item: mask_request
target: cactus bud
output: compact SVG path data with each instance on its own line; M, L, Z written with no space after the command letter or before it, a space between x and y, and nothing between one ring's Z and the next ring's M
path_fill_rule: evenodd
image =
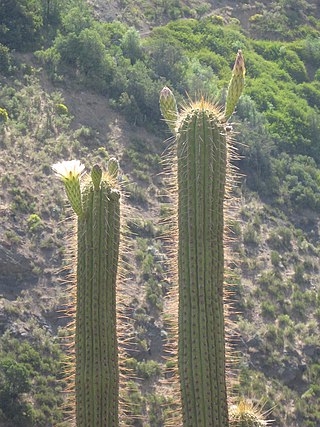
M84 170L85 166L78 160L73 160L69 161L63 161L55 164L51 167L57 175L62 179L64 183L67 196L74 211L78 216L81 216L83 212L82 203L80 184L80 178Z
M119 163L117 159L113 157L109 159L108 164L108 172L111 177L115 179L117 178L119 170Z
M98 191L100 187L100 184L102 176L102 170L98 164L94 165L91 171L91 177L95 192L96 191Z
M244 59L241 50L238 50L236 60L234 65L231 79L228 88L225 110L225 117L227 121L232 114L244 87L245 69Z
M178 114L176 100L172 92L168 87L164 87L160 93L160 109L163 116L166 122L173 134L175 134L175 125L177 120Z

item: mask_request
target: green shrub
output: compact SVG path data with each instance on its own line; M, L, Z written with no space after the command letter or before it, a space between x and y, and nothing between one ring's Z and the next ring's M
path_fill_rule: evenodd
M149 279L146 285L146 299L151 305L159 310L163 309L163 299L162 285L160 281L160 283L156 280L152 278L150 279Z
M253 226L252 224L248 224L244 231L243 232L243 242L246 244L258 245L259 241L259 237L257 232Z
M141 417L142 412L143 414L144 408L145 400L140 391L137 384L136 385L133 381L129 381L126 388L127 392L124 397L124 400L127 406L126 411L126 416L129 418L127 419ZM137 424L138 427L142 426L142 424Z
M0 38L3 44L7 45L9 48L21 51L26 50L34 46L39 39L41 29L43 25L42 9L38 2L25 0L9 0L11 1L0 2L0 16L2 17L0 29Z
M58 104L57 103L55 107L57 112L60 115L68 115L69 113L68 107L65 105L61 103Z
M306 68L304 64L300 59L298 55L293 51L284 47L280 48L280 57L278 61L280 67L284 69L294 80L298 82L302 82L308 80Z
M138 377L145 379L149 379L152 377L160 375L161 371L161 366L156 361L152 360L144 362L138 362L137 365L137 373Z
M276 251L271 251L271 262L274 267L279 267L281 259L279 253Z
M224 24L224 18L222 16L218 15L209 15L211 16L207 19L214 25L216 25L223 26Z
M9 72L11 65L12 58L10 53L10 49L4 45L0 43L0 73L6 74Z
M42 221L40 217L36 214L32 214L28 217L27 222L29 231L33 232L37 232L43 229L44 226Z
M289 250L292 248L291 241L292 237L292 233L290 229L286 227L278 227L270 233L268 240L267 240L269 244L273 249L280 250Z
M305 267L303 263L298 263L294 265L294 280L297 284L302 285L306 283L305 272Z
M274 319L276 316L276 309L273 303L268 301L263 301L261 305L261 312L263 317L266 317L270 319Z
M129 58L132 64L133 64L139 59L141 59L142 55L142 49L140 36L138 31L133 28L131 28L127 30L127 31L124 35L121 42L121 48L125 57Z
M8 120L8 114L6 109L2 108L0 108L0 125L6 123Z

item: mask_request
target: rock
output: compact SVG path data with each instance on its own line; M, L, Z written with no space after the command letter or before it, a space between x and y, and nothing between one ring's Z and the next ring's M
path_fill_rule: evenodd
M283 361L282 365L279 369L278 374L283 383L288 386L293 388L297 388L303 381L302 377L307 368L306 364L296 359L290 359Z
M9 277L16 276L22 274L27 274L28 276L32 275L32 264L30 259L19 253L10 250L6 248L0 243L0 277Z
M246 344L250 352L250 348L259 349L263 348L263 341L261 337L262 336L256 335L255 336L246 342Z
M302 349L304 354L309 357L314 358L319 358L320 356L320 346L316 344L306 344Z
M16 299L20 292L25 289L36 283L38 279L33 271L34 265L31 258L7 248L0 242L0 292L6 299L11 300Z

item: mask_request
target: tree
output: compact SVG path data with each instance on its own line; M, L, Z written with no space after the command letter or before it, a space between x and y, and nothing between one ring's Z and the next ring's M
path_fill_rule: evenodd
M1 42L9 47L21 51L27 50L34 45L39 35L39 33L43 25L42 10L41 0L2 0L0 3L0 15L1 19L0 24L0 38Z
M17 427L19 426L27 427L31 425L33 413L31 405L24 402L21 398L21 394L30 392L31 386L30 375L26 365L17 362L13 359L9 357L0 360L0 413L6 418L13 421Z
M29 378L29 373L25 365L17 362L15 360L8 357L0 360L0 388L1 398L5 397L13 399L17 398L20 394L29 392L31 389L31 384Z
M131 64L133 64L139 59L141 59L142 55L141 41L139 33L133 28L130 28L124 35L121 43L121 47L124 55L125 56L131 60Z

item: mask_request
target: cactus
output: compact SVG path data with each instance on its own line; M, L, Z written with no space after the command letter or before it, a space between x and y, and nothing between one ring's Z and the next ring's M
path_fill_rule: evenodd
M264 414L262 414L260 409L256 407L250 402L244 401L246 400L242 400L236 405L231 405L230 410L230 424L234 427L266 427L271 424L264 419Z
M68 198L73 209L77 216L77 235L76 300L74 350L75 352L75 427L115 427L119 425L118 416L119 384L118 351L116 328L116 281L119 250L120 222L120 194L116 187L117 178L114 168L104 174L99 166L95 165L92 169L91 178L87 178L82 188L80 186L80 179L84 168L79 161L71 161L53 165L53 169L63 180Z
M175 105L174 97L170 89L164 88L160 95L161 112L170 129L174 131L176 140L177 176L178 202L178 246L177 250L179 307L178 312L178 372L180 381L183 427L229 427L227 394L224 304L224 203L226 188L230 139L226 123L231 107L240 96L238 74L234 71L229 87L226 115L218 107L202 99L187 106L177 117L176 123L172 118L173 105ZM239 52L234 70L244 69L243 58Z

